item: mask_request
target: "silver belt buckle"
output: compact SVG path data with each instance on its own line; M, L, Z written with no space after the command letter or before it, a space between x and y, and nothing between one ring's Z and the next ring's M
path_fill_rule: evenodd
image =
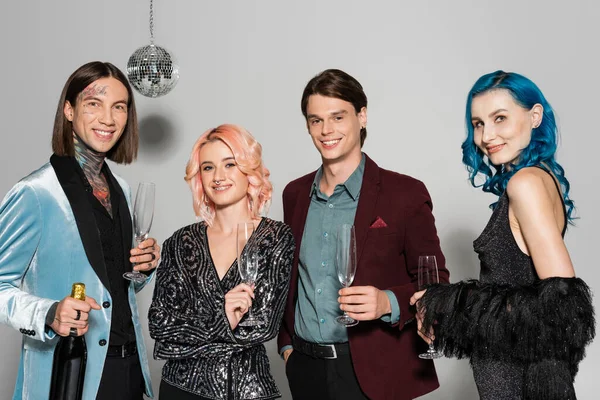
M122 358L125 358L125 345L121 345L121 352Z
M330 344L326 345L324 345L322 346L329 347L330 347L333 352L333 355L330 357L324 357L324 359L337 359L337 352L335 346L336 345Z

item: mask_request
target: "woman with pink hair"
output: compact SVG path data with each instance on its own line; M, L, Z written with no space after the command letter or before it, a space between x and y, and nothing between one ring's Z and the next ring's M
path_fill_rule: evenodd
M149 316L150 336L155 339L154 358L168 360L163 366L160 399L269 399L281 396L270 373L268 358L263 343L276 337L282 318L295 246L291 229L283 223L261 216L270 202L272 191L268 169L262 164L262 147L245 128L233 125L222 125L204 133L195 143L186 170L186 179L192 191L194 210L200 222L180 229L165 241ZM237 268L236 238L238 223L252 222L255 228L251 237L253 253L257 255L258 273L254 285L244 284ZM250 307L253 317L261 321L259 325L245 326L239 322L245 319Z

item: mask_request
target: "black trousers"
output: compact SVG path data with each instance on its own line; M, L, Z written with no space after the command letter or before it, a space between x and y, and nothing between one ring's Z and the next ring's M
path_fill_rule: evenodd
M178 388L168 383L161 379L159 394L159 400L210 400L210 399L196 395Z
M286 372L293 400L363 400L368 399L361 390L355 374L350 355L342 355L335 359L321 359L310 357L294 349L286 364Z
M107 357L105 363L96 399L99 400L142 400L145 389L145 385L138 354L133 355L125 358Z

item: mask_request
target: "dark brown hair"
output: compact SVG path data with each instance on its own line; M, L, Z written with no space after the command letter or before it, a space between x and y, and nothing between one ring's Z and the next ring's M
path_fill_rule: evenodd
M73 131L72 123L64 116L64 107L67 101L75 108L79 94L92 83L98 79L111 77L116 79L124 85L128 92L128 119L123 133L119 140L107 154L107 158L117 163L128 164L135 160L137 156L139 135L137 116L132 88L124 74L112 63L95 61L79 67L68 79L64 87L59 101L55 118L52 140L52 149L55 154L61 156L74 156Z
M311 79L307 84L304 90L301 101L301 106L302 112L305 118L307 117L307 108L309 97L317 94L322 96L340 99L348 102L352 104L356 113L359 113L363 107L367 107L367 97L361 85L355 78L343 71L336 69L329 69L320 73ZM366 127L361 129L360 134L360 143L362 148L367 135Z

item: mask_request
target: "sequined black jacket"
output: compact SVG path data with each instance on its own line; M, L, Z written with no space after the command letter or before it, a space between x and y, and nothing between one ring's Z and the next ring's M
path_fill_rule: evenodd
M155 339L154 358L167 360L162 370L162 379L170 384L195 394L212 399L269 399L281 396L270 373L269 361L263 343L276 336L282 319L284 305L287 295L295 245L290 227L281 222L263 218L253 235L252 240L259 250L259 269L252 309L253 315L263 319L267 324L255 327L237 327L232 331L224 311L224 294L242 282L235 262L220 281L210 255L205 223L201 222L176 231L164 244L152 302L149 311L150 336Z

